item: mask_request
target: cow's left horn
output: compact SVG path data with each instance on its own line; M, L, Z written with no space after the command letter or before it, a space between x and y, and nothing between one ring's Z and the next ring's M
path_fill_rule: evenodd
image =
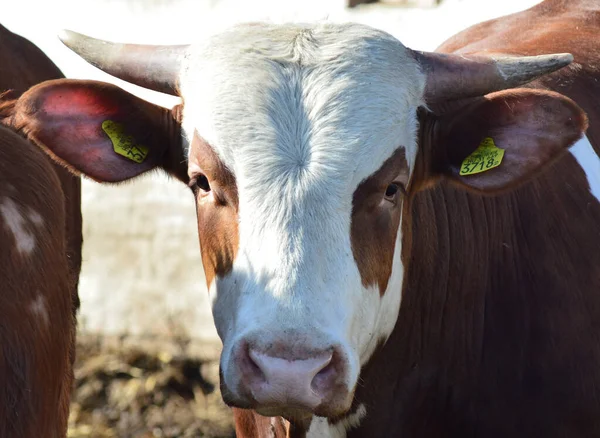
M93 38L69 30L65 30L58 36L64 44L88 62L107 73L121 79L139 86L175 96L178 96L178 79L181 63L186 53L187 45L164 46L114 43Z
M519 86L550 73L570 64L573 60L573 56L569 53L521 57L505 56L474 56L413 51L414 56L421 66L427 76L425 92L425 101L431 103L446 100L485 95L492 92Z

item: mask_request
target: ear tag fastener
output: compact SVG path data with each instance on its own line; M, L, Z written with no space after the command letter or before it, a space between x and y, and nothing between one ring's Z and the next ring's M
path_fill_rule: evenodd
M504 156L505 150L497 147L491 137L485 137L482 141L478 148L463 161L461 165L460 174L461 176L477 174L490 170L500 165Z
M147 147L137 144L132 136L126 134L124 125L110 120L106 120L102 122L102 129L109 137L113 145L113 148L116 153L129 159L137 163L142 163L146 158L149 151Z

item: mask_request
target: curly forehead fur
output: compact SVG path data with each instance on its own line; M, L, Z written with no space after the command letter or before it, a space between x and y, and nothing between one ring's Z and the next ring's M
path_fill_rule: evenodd
M322 169L339 175L327 175L351 191L360 180L372 173L399 146L407 147L407 157L411 165L416 146L416 108L420 105L424 84L424 77L408 50L397 40L385 33L360 24L277 25L259 24L245 24L213 37L204 44L191 48L182 76L181 87L185 101L184 128L190 138L197 129L241 181L258 172L273 175L308 177L319 175Z

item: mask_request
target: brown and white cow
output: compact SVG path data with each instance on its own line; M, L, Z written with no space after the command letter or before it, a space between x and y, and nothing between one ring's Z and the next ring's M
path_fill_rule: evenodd
M600 196L597 126L598 104L600 6L594 2L549 0L525 13L482 25L455 38L443 48L448 54L414 52L383 32L360 25L241 25L194 46L160 47L114 44L67 32L62 40L91 63L130 82L184 97L184 105L168 112L110 85L91 81L51 81L30 89L16 104L15 122L58 161L99 181L119 182L159 167L191 186L197 205L200 245L218 333L222 340L221 383L224 399L233 406L255 410L237 412L239 436L268 436L286 433L281 419L257 417L256 413L290 419L290 435L372 437L545 437L597 436L600 432ZM593 123L586 138L587 119L583 109L566 96L572 96L589 114Z
M54 163L36 146L12 129L13 101L2 101L0 105L0 207L0 437L15 438L66 437L74 357L75 315L78 305L77 286L81 262L81 241L80 179ZM11 89L7 95L15 97L39 82L63 77L57 67L32 43L0 26L0 94Z

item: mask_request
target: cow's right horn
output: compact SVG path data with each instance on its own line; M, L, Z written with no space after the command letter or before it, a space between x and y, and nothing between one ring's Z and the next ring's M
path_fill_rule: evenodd
M569 53L532 56L502 56L462 55L412 51L413 55L427 75L425 94L426 102L431 103L440 101L485 95L492 92L519 86L564 67L573 62L573 56Z
M69 30L65 30L58 36L64 44L88 62L107 73L121 79L139 86L175 96L178 96L178 80L181 63L189 46L185 45L166 46L114 43L93 38Z

